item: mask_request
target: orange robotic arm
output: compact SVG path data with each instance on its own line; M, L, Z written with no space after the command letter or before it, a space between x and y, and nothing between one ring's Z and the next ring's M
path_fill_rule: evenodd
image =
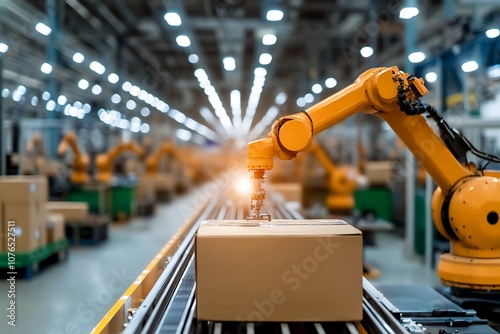
M330 158L327 152L317 142L313 142L309 150L310 152L314 154L328 174L328 184L329 194L326 201L326 205L330 212L341 213L346 213L351 211L354 207L354 198L353 193L357 187L357 171L353 168L349 166L337 166Z
M112 169L114 160L121 154L125 151L132 151L142 160L144 153L140 146L134 142L122 142L115 147L111 149L106 153L99 154L96 158L96 166L98 171L97 176L97 181L103 183L107 183L111 181L112 177Z
M444 283L453 286L480 289L500 289L500 179L490 176L484 176L472 167L462 165L459 160L469 151L478 153L465 139L451 129L433 108L423 105L418 99L428 93L422 79L411 76L395 67L371 69L360 75L354 83L303 112L277 119L266 138L249 143L247 164L253 178L253 190L251 200L251 208L254 217L259 217L265 194L262 188L264 171L273 167L273 157L277 156L281 159L293 159L298 152L306 150L310 147L313 136L360 111L380 117L386 121L439 186L434 195L432 205L434 222L437 228L451 243L451 254L443 254L437 272ZM441 138L431 128L422 113L427 113L439 126Z
M73 159L72 172L70 178L72 183L77 184L83 184L88 182L88 176L87 171L89 163L89 159L88 155L82 153L78 145L77 139L76 135L72 132L67 132L64 136L58 147L58 156L64 156L67 152L70 147L73 153Z
M185 155L181 154L180 149L171 141L167 141L162 144L154 154L150 156L146 160L146 174L150 176L158 175L158 168L162 157L166 155L170 155L185 165L189 167L194 167L194 163L191 162Z

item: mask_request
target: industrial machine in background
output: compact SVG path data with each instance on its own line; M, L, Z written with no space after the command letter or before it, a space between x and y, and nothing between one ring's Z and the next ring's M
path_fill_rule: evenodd
M59 145L58 150L58 154L61 158L66 155L69 149L71 149L72 153L73 162L71 168L72 168L70 177L71 183L76 184L85 184L89 182L88 172L89 162L89 156L83 153L79 147L76 134L72 132L67 132L63 137Z
M142 160L144 156L144 153L141 147L136 143L132 141L127 142L121 142L116 146L112 148L105 153L100 154L96 156L96 167L97 171L96 180L101 183L111 183L113 176L113 165L115 160L119 156L124 152L128 151L132 152Z
M315 141L307 151L317 159L323 167L327 173L328 181L328 194L325 205L330 213L339 214L352 215L355 204L354 199L354 192L358 186L358 178L359 174L356 168L348 165L338 165L334 163L325 149L316 141Z
M145 177L151 178L155 180L156 190L160 199L165 197L165 195L170 199L177 190L184 190L189 188L191 182L189 178L189 173L188 171L191 167L187 158L181 153L182 149L176 146L172 140L165 140L155 152L148 157L145 162L146 168ZM160 171L160 167L163 161L165 161L167 166L166 171Z
M476 165L466 162L467 152L488 161L499 162L498 158L476 150L467 139L452 129L433 107L422 103L419 99L428 93L423 80L403 72L396 67L370 69L359 76L353 84L303 112L278 119L266 138L249 143L247 164L253 180L251 199L252 219L261 219L261 209L264 204L265 192L262 187L265 171L273 168L273 158L292 159L300 152L307 150L311 146L313 136L352 115L361 111L380 117L385 120L409 149L438 185L433 197L432 205L434 222L439 232L449 240L451 245L450 253L441 255L437 274L446 286L451 298L461 303L465 300L470 303L472 297L480 300L477 304L481 315L498 319L498 310L491 306L498 299L500 290L500 230L499 226L500 182L497 172L476 169ZM433 120L438 125L439 137L430 127L424 115Z
M119 156L125 152L131 152L141 160L144 160L144 153L141 147L134 141L120 142L118 145L108 150L108 152L97 155L95 161L97 172L96 179L99 184L107 185L111 186L111 199L112 203L111 208L111 217L115 220L123 221L135 214L137 209L136 192L137 179L132 180L127 178L113 178L113 169L115 161Z

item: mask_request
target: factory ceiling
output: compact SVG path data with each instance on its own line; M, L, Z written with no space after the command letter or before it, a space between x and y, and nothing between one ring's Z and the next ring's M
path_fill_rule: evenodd
M9 52L4 56L4 87L23 85L41 100L43 91L65 96L70 101L85 101L100 108L120 110L129 117L138 116L145 105L152 110L150 119L185 124L187 119L202 124L223 138L241 136L245 138L258 136L277 115L295 112L312 99L317 101L349 83L360 73L369 67L396 65L405 67L405 20L399 18L402 1L336 0L247 1L239 0L103 0L0 0L0 41L9 45ZM470 26L479 17L486 20L499 12L492 1L484 1L480 7L472 1L434 1L420 1L418 23L415 28L416 46L427 54L434 54L464 38L464 26ZM150 107L146 93L169 105L170 109ZM146 92L142 97L130 95L126 81ZM48 74L41 72L43 62L50 64L54 70ZM365 59L360 51L365 47L371 48L373 54ZM127 108L126 102L131 99L136 102L136 108ZM94 61L104 67L103 71L89 66ZM47 35L37 23L42 23L51 30ZM113 93L121 97L117 104L110 99ZM97 94L91 92L96 84L103 90ZM35 113L39 116L49 112L42 108ZM117 73L117 78L110 78L110 73Z

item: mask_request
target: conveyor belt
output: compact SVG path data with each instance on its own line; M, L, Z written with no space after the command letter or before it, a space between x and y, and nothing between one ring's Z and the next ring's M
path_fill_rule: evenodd
M211 202L193 226L150 293L142 303L126 327L124 334L155 333L212 333L216 334L229 333L281 333L285 334L294 333L343 333L350 334L361 333L357 330L361 324L347 323L262 323L206 322L198 321L195 317L195 309L196 305L195 294L196 286L194 272L194 237L200 222L206 219L214 218L219 219L241 219L248 214L244 208L246 203L239 203L238 197L226 192L217 196ZM367 280L363 280L364 290L363 307L365 318L363 325L372 333L402 333L404 330L396 319L377 302L376 296L372 295L372 291L376 291ZM268 211L274 218L291 219L301 219L299 214L287 210L280 196L270 192L266 207Z
M166 333L185 334L231 334L280 333L284 334L301 333L311 333L324 334L328 333L345 334L383 333L388 334L410 333L435 334L455 333L462 334L478 333L487 334L497 332L483 322L465 324L461 329L446 322L446 318L435 319L419 318L426 328L409 318L405 318L406 312L393 305L388 299L367 280L363 278L363 320L358 323L307 323L301 322L279 323L214 322L200 321L196 318L196 300L195 296L196 286L194 267L194 237L201 221L208 219L242 219L248 215L246 199L226 189L215 196L185 229L182 242L177 242L178 248L172 255L152 289L136 309L129 310L129 314L134 314L125 326L124 334ZM270 191L266 205L267 212L275 218L288 219L303 219L297 213L286 209L282 197ZM122 330L111 329L108 321L107 330L100 330L95 333L118 333ZM478 319L474 316L465 320ZM434 322L440 320L439 325Z

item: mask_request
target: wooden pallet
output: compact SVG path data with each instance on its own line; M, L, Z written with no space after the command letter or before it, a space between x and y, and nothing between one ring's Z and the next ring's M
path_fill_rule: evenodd
M65 261L68 256L69 250L69 243L65 238L49 244L29 252L15 252L15 266L16 278L32 279L32 277L55 264ZM7 273L14 271L9 268L8 253L0 253L0 276L5 277L12 275Z

